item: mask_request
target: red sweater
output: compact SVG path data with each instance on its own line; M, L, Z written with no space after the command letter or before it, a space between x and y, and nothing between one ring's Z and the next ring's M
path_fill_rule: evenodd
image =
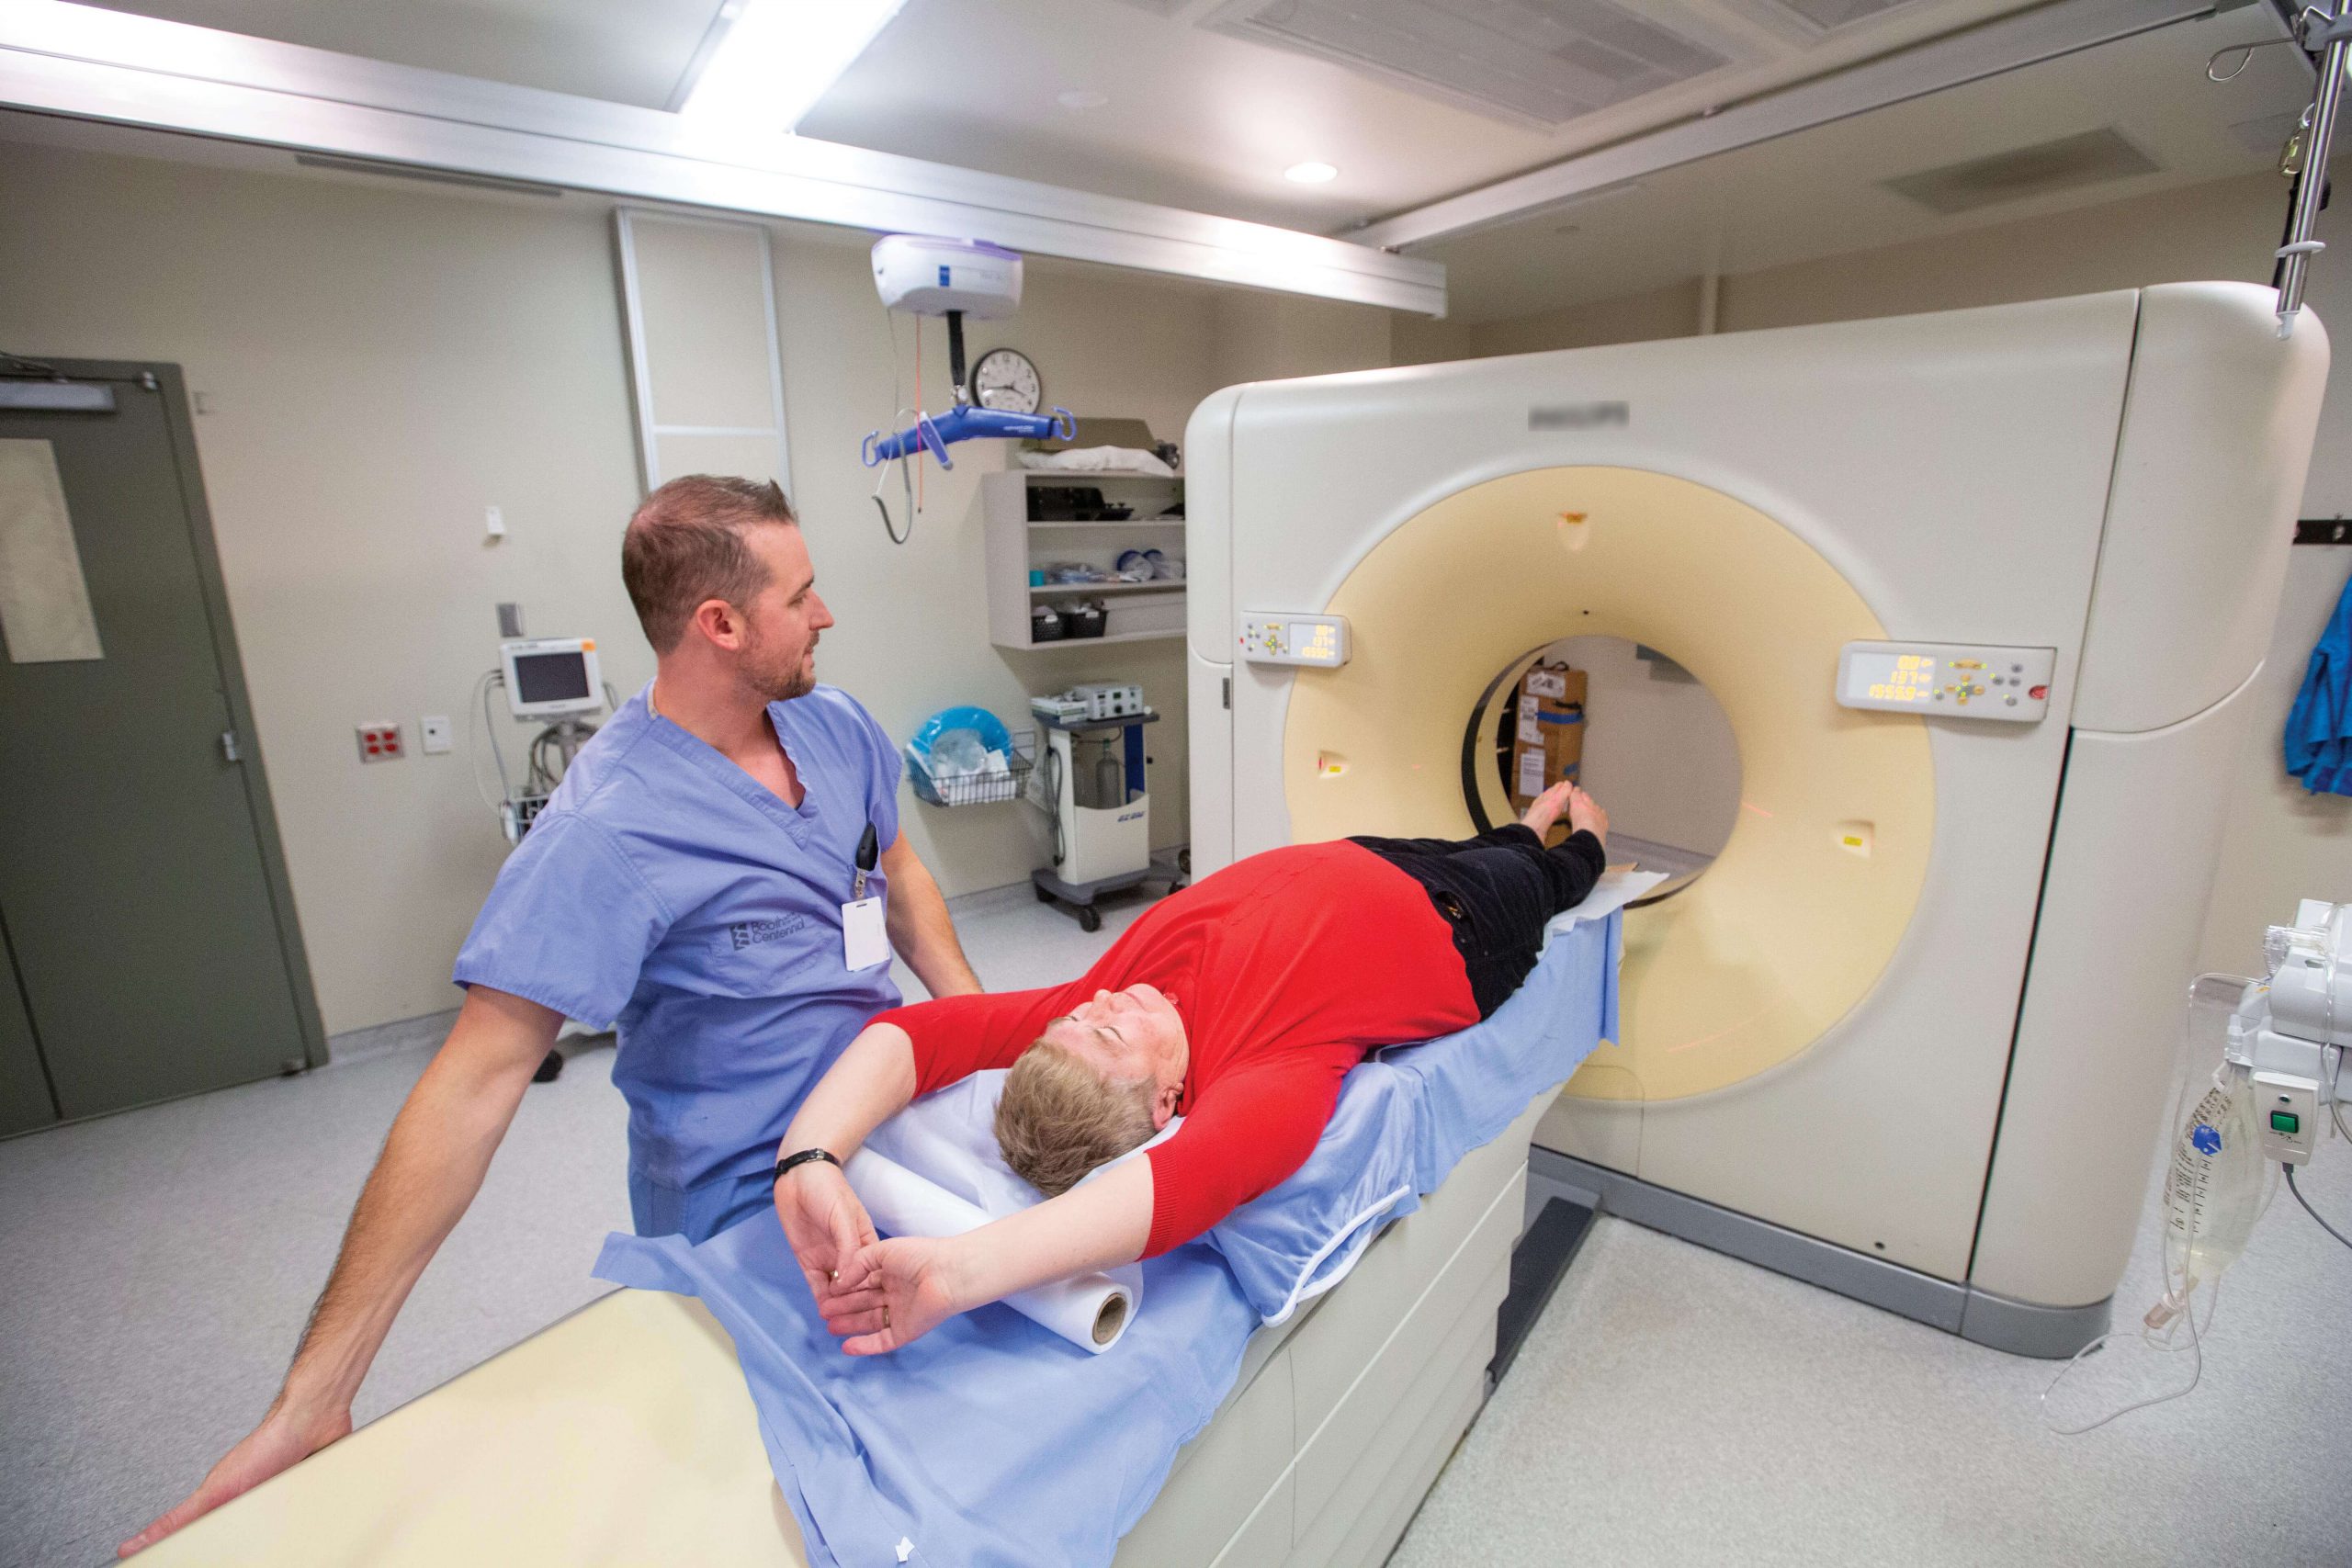
M1358 845L1334 842L1274 850L1241 861L1152 906L1084 976L1059 987L944 998L887 1010L874 1021L900 1026L912 1039L920 1095L981 1069L1009 1066L1051 1021L1096 992L1146 981L1168 995L1185 1022L1190 1053L1178 1134L1149 1151L1155 1197L1146 1258L1191 1240L1297 1169L1313 1149L1335 1106L1343 1074L1373 1048L1442 1036L1477 1022L1479 1014L1451 928L1413 878Z

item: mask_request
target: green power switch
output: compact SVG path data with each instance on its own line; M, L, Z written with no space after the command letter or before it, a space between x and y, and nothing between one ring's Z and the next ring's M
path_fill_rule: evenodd
M2272 1131L2289 1136L2296 1135L2300 1129L2300 1120L2297 1112L2283 1111L2272 1111L2269 1114L2269 1123Z

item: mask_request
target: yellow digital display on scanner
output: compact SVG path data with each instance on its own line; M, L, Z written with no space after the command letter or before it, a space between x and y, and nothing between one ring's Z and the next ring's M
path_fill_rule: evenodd
M1294 658L1329 662L1338 658L1338 627L1330 623L1292 622L1288 628L1289 651Z
M1836 699L1845 706L1887 710L1915 710L1945 717L2032 723L2045 715L2055 651L2047 648L1965 645L1908 645L1855 642L1841 649Z

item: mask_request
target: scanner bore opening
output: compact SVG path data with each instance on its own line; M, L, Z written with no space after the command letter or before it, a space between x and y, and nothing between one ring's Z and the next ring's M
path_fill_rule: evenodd
M1464 801L1474 823L1482 831L1510 817L1488 803L1510 804L1521 747L1520 682L1536 662L1568 665L1587 677L1579 781L1611 813L1610 862L1669 872L1669 880L1639 903L1655 903L1690 886L1722 851L1741 810L1739 757L1728 717L1708 688L1663 651L1615 636L1577 636L1525 651L1498 671L1483 691L1464 728L1461 761Z

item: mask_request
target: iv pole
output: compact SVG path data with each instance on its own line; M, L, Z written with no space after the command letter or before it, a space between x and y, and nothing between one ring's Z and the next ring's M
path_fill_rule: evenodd
M2331 9L2308 6L2298 19L2301 48L2320 57L2312 101L2304 118L2306 137L2285 242L2278 250L2278 308L2279 338L2287 338L2301 310L2310 259L2326 247L2312 236L2327 184L2327 171L2347 53L2352 51L2352 0L2335 0Z

